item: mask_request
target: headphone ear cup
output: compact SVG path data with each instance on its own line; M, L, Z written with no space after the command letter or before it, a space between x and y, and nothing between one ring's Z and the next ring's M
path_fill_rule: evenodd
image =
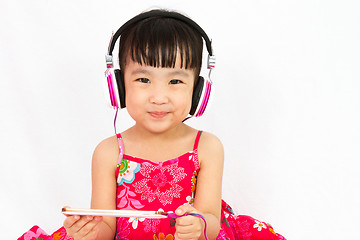
M193 93L192 106L189 114L195 117L199 117L202 116L208 104L210 97L212 82L209 80L205 80L203 77L199 76L198 81L194 89Z
M123 79L121 70L117 69L114 70L117 85L118 87L118 91L120 103L120 108L124 108L126 107L125 100L125 88Z
M116 81L115 73L113 68L107 68L107 70L105 72L105 81L103 82L104 84L104 93L109 106L113 108L119 108L119 104L120 100L119 101L118 87Z
M203 91L204 83L205 79L201 76L200 75L195 86L194 87L192 99L192 105L190 111L190 115L194 116L198 108L198 107L201 97Z

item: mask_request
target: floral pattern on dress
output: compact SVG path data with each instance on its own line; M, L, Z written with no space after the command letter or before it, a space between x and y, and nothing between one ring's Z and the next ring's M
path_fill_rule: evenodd
M160 220L158 219L153 219L147 218L143 223L144 227L144 231L147 232L153 231L151 232L156 233L158 232L158 227L160 223Z
M123 188L118 192L117 197L118 201L117 206L118 209L137 210L138 210L144 207L144 205L140 203L140 201L136 199L136 195L137 196L132 190L131 192L130 187L125 184L122 185Z
M166 238L164 233L159 233L159 234L157 237L155 233L154 235L153 238L155 240L173 240L174 238L175 237L171 234L166 235Z
M227 229L224 227L225 230L231 230L235 236L241 237L239 238L242 240L252 240L253 238L252 232L250 231L251 225L248 218L242 218L242 216L239 216L231 215L231 213L230 213L228 221L229 226Z
M46 232L36 225L35 225L28 231L21 236L18 240L74 240L72 237L68 236L64 227L62 227L53 233L51 236L46 233Z
M193 163L196 171L198 171L200 168L198 156L197 149L194 149L192 152L192 157L189 158L189 161L190 159Z
M134 184L135 192L141 194L141 200L148 200L149 203L157 199L164 205L171 204L174 198L180 198L180 192L184 189L178 183L187 175L184 171L184 167L179 167L177 161L174 163L168 164L168 165L161 163L157 165L148 163L143 163L140 172L143 177L144 178Z
M194 171L193 174L191 181L192 185L192 187L191 191L194 193L196 189L197 175L197 171Z
M65 228L63 227L61 228L57 231L52 234L53 239L56 240L75 240L72 237L68 236Z
M267 228L265 224L264 223L257 220L255 220L255 225L254 223L253 228L257 228L258 231L260 231L264 228L265 230Z
M187 202L186 203L190 205L193 205L194 201L194 198L191 196L187 196L186 199Z
M25 240L44 240L52 239L52 237L46 234L46 232L42 230L42 229L37 226L34 226L20 238L18 239Z
M116 238L114 239L119 240L128 240L128 235L130 234L129 223L127 219L125 218L118 218L117 221L117 225Z
M134 217L130 217L129 220L130 223L132 223L132 227L133 229L137 229L139 221L142 222L146 219L144 218Z
M140 164L129 160L124 158L123 158L120 164L117 165L118 169L118 172L117 177L118 175L117 181L118 185L120 185L124 182L128 183L132 183L134 181L135 177L135 173L137 173L140 169Z

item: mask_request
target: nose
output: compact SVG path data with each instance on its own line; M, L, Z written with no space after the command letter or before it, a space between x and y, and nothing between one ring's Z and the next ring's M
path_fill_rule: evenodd
M160 86L154 86L151 92L150 98L149 99L150 103L160 105L168 103L169 99L168 97L168 93L166 89L166 87Z

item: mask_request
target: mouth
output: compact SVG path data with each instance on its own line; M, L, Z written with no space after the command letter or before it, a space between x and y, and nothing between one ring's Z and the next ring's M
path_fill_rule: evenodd
M149 115L154 118L160 119L166 116L167 116L168 112L149 112Z

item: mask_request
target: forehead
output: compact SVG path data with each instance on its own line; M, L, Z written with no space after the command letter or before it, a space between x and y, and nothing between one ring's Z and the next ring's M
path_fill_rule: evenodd
M159 75L159 74L170 77L174 77L174 76L192 79L196 78L195 77L195 70L193 69L187 69L183 66L180 66L180 63L176 63L174 67L155 67L143 64L141 64L130 59L128 59L125 70L127 76L128 75Z

